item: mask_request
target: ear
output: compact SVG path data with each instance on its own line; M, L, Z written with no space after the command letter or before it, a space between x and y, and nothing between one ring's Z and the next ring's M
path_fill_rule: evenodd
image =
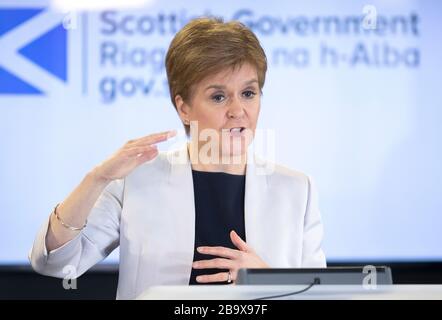
M175 99L175 103L177 110L178 113L183 123L186 120L190 120L189 117L190 106L186 103L184 101L180 95L176 95L174 101Z

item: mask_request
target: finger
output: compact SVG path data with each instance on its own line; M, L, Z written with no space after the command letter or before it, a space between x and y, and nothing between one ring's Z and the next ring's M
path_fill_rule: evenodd
M130 158L133 157L139 156L139 154L150 153L152 153L158 151L157 146L141 146L143 147L138 147L130 148L125 150L124 155Z
M235 259L239 257L239 251L237 250L224 247L218 247L202 246L197 248L198 252L204 254L222 257L230 259Z
M223 269L234 269L235 265L234 261L229 259L219 258L214 258L216 259L203 260L195 261L192 265L194 269L206 269L210 268Z
M148 160L152 159L158 155L159 151L156 149L152 149L152 150L140 153L134 157L142 162L144 162Z
M244 251L249 251L249 247L246 242L242 240L240 236L233 230L230 233L230 237L232 242L239 250Z
M166 131L159 133L152 134L144 137L129 141L128 145L134 146L133 145L141 144L145 143L150 144L161 142L162 142L176 135L176 130L169 130L171 131Z
M157 156L158 152L155 152L154 151L150 152L142 153L135 157L134 159L137 166L140 165L145 162L149 161L153 159Z
M228 273L226 272L221 272L219 273L218 273L210 275L204 275L198 276L196 277L196 281L200 283L222 282L226 282L228 279ZM230 279L233 281L234 281L234 279Z
M169 130L165 131L152 134L136 139L136 141L139 140L144 140L159 137L165 136L168 138L175 136L177 132L175 131L177 130Z
M166 141L169 137L170 136L166 133L167 134L162 134L151 136L149 136L136 140L130 144L128 145L130 146L134 146L146 144L153 144Z

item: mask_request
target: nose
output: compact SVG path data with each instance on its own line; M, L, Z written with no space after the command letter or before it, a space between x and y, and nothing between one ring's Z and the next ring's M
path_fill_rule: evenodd
M229 119L238 119L244 116L244 111L243 107L239 101L235 99L231 104L227 112L227 115Z

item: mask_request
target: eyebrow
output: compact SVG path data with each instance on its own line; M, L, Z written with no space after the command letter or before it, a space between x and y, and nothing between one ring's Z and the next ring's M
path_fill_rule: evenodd
M205 88L205 91L209 89L223 89L227 87L223 85L212 84L214 85L210 85ZM251 80L244 82L243 86L244 85L249 85L256 82L257 84L258 82L258 80L256 79L251 79Z

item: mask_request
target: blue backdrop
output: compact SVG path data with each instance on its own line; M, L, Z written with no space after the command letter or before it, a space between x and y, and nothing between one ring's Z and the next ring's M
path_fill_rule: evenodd
M79 11L61 12L50 7L48 1L0 1L0 227L0 263L25 263L36 231L56 203L62 200L81 180L85 173L130 139L171 128L182 129L168 95L164 58L169 43L175 33L192 17L208 14L241 20L255 31L267 53L269 66L264 92L259 128L274 130L276 141L276 161L313 176L318 185L320 206L325 227L324 249L329 260L442 260L442 125L441 57L442 1L371 1L372 7L366 7L366 1L341 1L337 4L323 1L185 1L154 1L145 7L128 10ZM164 144L159 149L167 149L171 144ZM110 261L118 258L114 253Z

